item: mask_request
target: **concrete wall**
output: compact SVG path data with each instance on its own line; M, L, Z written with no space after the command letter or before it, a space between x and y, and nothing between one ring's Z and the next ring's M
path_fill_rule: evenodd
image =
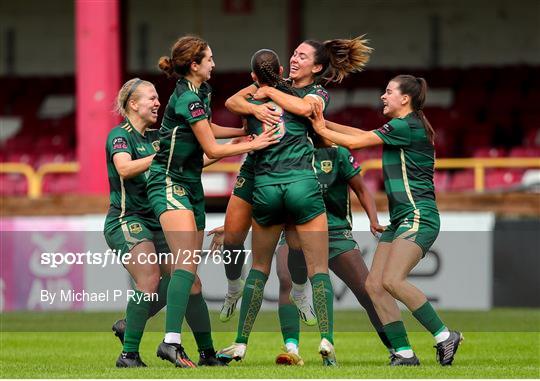
M444 66L498 65L526 63L540 65L540 2L536 0L361 0L303 0L304 37L320 39L355 36L366 32L376 50L371 61L372 67L426 67L434 63ZM218 70L246 70L251 53L266 46L275 49L286 62L287 53L287 0L253 0L253 9L250 15L224 13L222 0L159 0L153 1L131 0L126 3L124 19L128 26L127 47L128 71L153 71L159 56L168 54L171 45L177 37L187 33L196 33L210 41L216 60ZM45 2L38 0L25 0L18 2L0 2L0 75L6 75L6 38L10 29L15 31L15 73L21 75L72 74L74 70L74 2L67 0L57 0Z

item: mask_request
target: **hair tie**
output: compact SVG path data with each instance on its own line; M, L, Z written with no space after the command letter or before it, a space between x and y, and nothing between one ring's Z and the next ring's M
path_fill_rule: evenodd
M140 79L137 79L132 85L129 90L127 95L123 103L123 109L125 109L128 101L131 96L141 82L144 82Z

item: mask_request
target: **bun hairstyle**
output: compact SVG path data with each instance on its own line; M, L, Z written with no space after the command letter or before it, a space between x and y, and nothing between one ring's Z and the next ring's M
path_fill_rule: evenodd
M117 95L115 102L115 111L124 118L128 116L129 110L128 105L128 101L131 99L137 100L141 94L139 92L140 86L154 86L151 82L146 81L139 78L134 78L129 80L122 86Z
M166 56L162 56L159 60L158 65L159 69L165 73L168 78L177 78L189 74L191 65L194 62L200 64L205 55L205 51L208 47L208 42L198 37L189 35L180 38L175 42L171 49L171 53L170 57Z
M267 49L262 49L253 54L251 61L251 70L256 76L260 84L272 86L282 85L292 92L293 91L291 87L280 75L280 63L278 55L273 50Z
M399 89L402 94L408 94L411 98L411 105L414 112L416 112L419 117L422 121L428 138L434 145L435 135L435 131L425 115L423 111L427 93L427 83L425 79L421 77L417 77L410 75L399 75L391 79L399 84Z
M345 77L352 73L362 71L369 60L371 54L373 49L366 44L369 42L363 35L352 39L335 39L322 42L314 40L309 40L303 41L315 49L315 65L322 64L322 69L317 75L319 79L327 83L334 82L340 83Z

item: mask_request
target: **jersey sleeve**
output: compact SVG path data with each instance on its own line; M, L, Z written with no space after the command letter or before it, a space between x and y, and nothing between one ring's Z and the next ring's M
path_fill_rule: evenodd
M356 175L360 173L361 169L360 165L358 163L352 154L345 148L340 146L338 149L339 171L340 177L347 181Z
M194 92L190 91L185 91L177 100L175 106L175 110L176 114L184 118L189 124L193 124L201 120L210 118L206 110L205 106L203 102Z
M398 118L394 118L389 122L378 129L372 131L382 139L384 143L393 146L405 146L410 144L411 136L410 128L407 122L402 119Z
M107 139L107 145L108 159L112 161L113 156L117 153L124 152L132 154L132 148L129 141L128 136L128 132L121 128L116 128L110 132Z
M329 94L327 90L321 86L317 85L312 88L305 96L310 96L315 97L322 100L323 108L323 112L329 104L330 100L330 98Z

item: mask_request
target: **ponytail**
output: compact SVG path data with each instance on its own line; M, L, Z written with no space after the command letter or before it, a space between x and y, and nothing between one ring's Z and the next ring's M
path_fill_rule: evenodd
M352 39L340 39L328 40L323 43L318 41L310 40L304 41L315 49L315 64L322 64L322 69L318 75L321 79L327 83L334 82L340 83L345 77L352 73L362 71L369 60L371 52L374 50L366 44L369 42L363 35Z
M267 49L261 49L252 56L251 63L251 69L256 76L260 84L268 85L274 87L279 85L286 87L291 93L293 90L289 83L284 80L280 75L280 64L278 56L274 51Z

